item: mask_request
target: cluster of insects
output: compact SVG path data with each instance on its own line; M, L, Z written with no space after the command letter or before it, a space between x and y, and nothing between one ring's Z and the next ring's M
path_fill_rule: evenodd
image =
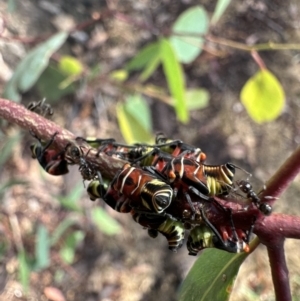
M216 248L235 253L249 250L249 239L253 229L253 225L247 229L236 229L229 209L218 202L215 197L225 197L238 191L265 215L271 214L272 209L270 205L261 201L260 197L255 193L249 180L235 180L235 172L238 167L230 163L219 165L209 165L205 163L206 155L201 149L185 143L180 140L170 140L162 134L158 134L153 145L140 144L128 145L118 143L113 139L86 139L79 136L76 140L88 144L91 149L97 149L96 156L103 154L127 161L111 180L103 177L97 167L88 160L79 143L68 143L63 151L58 152L51 147L56 135L55 132L49 142L42 141L33 133L38 142L31 146L32 155L49 174L56 175L62 175L68 173L68 165L78 164L83 179L90 181L87 190L91 200L101 199L108 205L118 212L131 214L134 221L147 229L150 237L156 237L159 233L165 236L168 242L169 249L176 251L182 246L187 232L187 248L190 255L197 255L199 251L205 248ZM228 226L217 226L212 223L207 216L207 211L214 209L221 211L228 216Z

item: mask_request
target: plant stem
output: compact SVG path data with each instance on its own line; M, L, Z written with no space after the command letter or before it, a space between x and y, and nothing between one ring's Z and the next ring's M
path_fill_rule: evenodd
M290 287L289 283L289 279L287 266L285 258L284 247L284 239L276 239L276 243L274 240L270 245L267 246L268 254L270 262L272 277L275 291L276 301L291 301L292 299Z
M16 124L26 130L31 131L37 135L40 138L44 140L50 140L55 132L57 132L53 145L57 150L61 151L65 150L67 144L71 143L78 144L75 140L76 137L70 132L62 128L53 122L35 113L28 110L23 106L17 103L4 99L0 99L0 117L2 117L11 123ZM90 152L91 147L87 144L81 143L80 146L82 147L83 155L86 159L96 166L103 175L112 179L116 173L125 163L125 162L117 158L113 158L102 153L96 156L97 150L93 148Z

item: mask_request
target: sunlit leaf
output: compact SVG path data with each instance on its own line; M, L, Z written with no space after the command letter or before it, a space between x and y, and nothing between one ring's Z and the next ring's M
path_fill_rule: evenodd
M141 95L138 94L133 96L128 96L125 103L117 105L117 116L120 129L124 138L126 142L130 144L136 142L151 142L153 138L151 132L152 127L151 120L150 110L147 103Z
M172 29L174 34L170 37L170 41L173 47L180 62L187 63L191 63L201 52L204 41L203 36L207 33L209 26L209 20L205 9L201 6L195 6L188 9L181 14L175 22Z
M242 89L240 96L242 102L251 118L258 123L262 123L276 119L281 113L285 104L285 94L283 89L281 85L277 79L270 71L266 70L261 70L248 80Z
M48 232L44 225L39 225L37 231L35 249L35 262L34 269L36 270L46 268L50 264L49 251L50 246Z
M12 77L6 85L4 93L4 97L16 101L20 101L20 92L25 92L29 90L36 82L49 63L49 59L54 52L58 50L68 37L68 32L60 32L52 37L29 52L25 58L19 63Z
M201 254L189 272L183 283L182 283L179 295L179 301L208 301L206 300L223 301L228 300L232 287L240 266L248 255L247 253L234 254L216 249L205 249Z
M107 235L115 235L121 232L121 227L118 222L109 216L102 208L98 207L97 208L93 208L91 215L92 219L97 226L101 232Z
M190 89L186 91L186 102L188 110L192 110L201 109L207 107L209 100L210 96L209 92L205 89L198 88L200 89Z
M117 81L121 82L125 81L128 77L128 72L126 70L122 69L118 70L116 70L111 73L110 76L113 79Z
M79 75L83 70L83 66L79 60L74 57L65 55L60 58L58 65L59 70L63 72L64 74L69 75Z
M228 6L230 4L231 0L218 0L217 4L216 5L215 10L212 17L211 22L213 24L217 23L220 18L221 17Z
M180 121L184 123L188 122L189 118L188 112L186 104L184 75L183 72L182 67L178 61L173 49L170 44L168 40L162 38L161 43L161 56L164 73L166 77L169 89L172 96L175 101L174 105L177 117Z

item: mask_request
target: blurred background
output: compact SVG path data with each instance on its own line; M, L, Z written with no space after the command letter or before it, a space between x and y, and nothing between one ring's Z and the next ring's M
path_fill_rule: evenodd
M2 97L17 101L26 106L45 97L54 109L53 121L79 136L92 136L102 138L114 138L119 142L152 142L156 132L163 132L170 138L183 140L202 149L207 155L209 164L232 162L253 174L251 180L255 191L259 191L276 170L298 146L300 139L300 84L300 50L260 51L259 55L270 72L277 78L285 93L285 103L280 113L270 121L257 123L242 103L240 94L247 81L260 70L250 52L231 45L233 40L246 46L265 43L300 44L300 5L298 0L274 1L231 1L225 11L216 16L216 1L171 0L115 1L80 0L76 1L0 1L0 89ZM175 300L179 286L189 269L197 258L189 256L184 245L176 254L169 251L164 236L153 239L127 215L115 212L100 201L90 202L77 167L71 167L68 175L56 177L48 175L31 156L29 145L36 140L25 132L1 120L0 147L0 300L100 300L129 301ZM172 99L177 92L172 89L172 75L168 71L166 55L162 67L157 58L158 42L163 36L168 37L181 14L197 6L203 34L209 34L210 40L196 40L198 52L185 61L185 56L175 61L181 69L170 72L182 76L185 91L196 92L196 99L189 96L188 112L176 105ZM266 251L261 245L246 261L240 271L230 301L275 300ZM299 242L290 240L285 243L294 300L300 300L300 264L298 254ZM298 177L276 204L274 211L295 214L300 212L298 197L300 189ZM50 61L42 68L44 62L38 60L32 65L21 64L32 50L41 45L45 45L30 57L45 58L45 49L52 48ZM69 36L56 36L56 41L43 44L61 30L76 28ZM18 81L21 76L32 83L22 88ZM17 69L19 78L10 79ZM22 285L29 287L26 298Z

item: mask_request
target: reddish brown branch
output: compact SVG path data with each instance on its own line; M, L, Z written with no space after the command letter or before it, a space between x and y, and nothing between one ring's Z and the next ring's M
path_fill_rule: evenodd
M268 253L271 269L272 276L275 292L276 297L276 301L291 301L292 299L290 287L289 282L289 275L288 269L286 263L284 251L284 239L276 239L273 244L267 247Z
M65 142L69 140L74 140L74 135L70 132L60 127L52 121L48 120L41 116L35 113L28 110L23 106L17 103L4 99L0 99L0 117L5 119L11 123L16 124L22 128L29 131L29 130L33 131L36 135L42 139L49 140L53 135L56 131L58 134L55 140L55 146L61 149L65 146Z
M11 123L16 124L26 130L34 132L39 138L46 140L50 140L54 133L57 132L54 142L54 147L61 151L64 150L68 143L76 143L74 139L77 138L70 132L62 128L56 124L35 113L28 110L23 106L17 103L4 99L0 99L0 117L2 117ZM88 160L96 166L103 175L112 178L119 169L123 166L125 162L119 159L110 157L102 153L98 156L96 156L96 150L89 151L90 147L85 144L81 144L83 153L87 160Z
M266 189L261 193L260 197L263 199L268 196L279 197L287 188L290 184L300 172L300 146L292 154L281 166L266 184ZM273 199L268 203L273 204L276 199Z

